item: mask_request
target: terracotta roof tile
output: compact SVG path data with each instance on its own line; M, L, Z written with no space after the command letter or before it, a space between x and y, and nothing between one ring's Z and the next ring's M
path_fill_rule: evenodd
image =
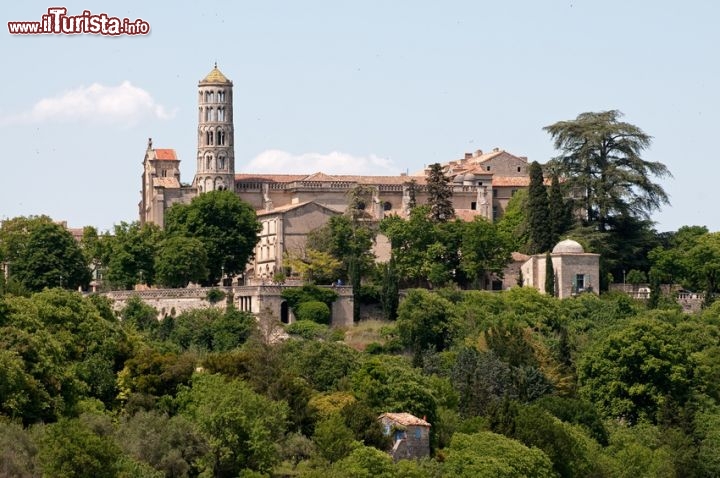
M155 159L160 160L177 160L176 153L174 149L154 149L155 155Z
M425 426L429 427L432 425L426 421L415 416L409 413L383 413L379 418L385 417L401 425L406 426Z
M320 208L325 209L333 213L342 214L342 212L321 204L314 201L305 201L303 202L276 207L269 211L264 209L255 211L258 217L280 213L290 211L307 205L313 203L317 204Z
M329 175L319 172L312 175L272 174L236 174L235 180L243 182L264 182L287 183L302 181L324 181L347 182L369 185L377 184L400 185L407 183L414 179L419 186L426 183L425 177L417 176L375 176L353 175Z
M530 182L529 177L502 177L494 176L492 180L492 187L510 187L514 186L521 187L528 187Z

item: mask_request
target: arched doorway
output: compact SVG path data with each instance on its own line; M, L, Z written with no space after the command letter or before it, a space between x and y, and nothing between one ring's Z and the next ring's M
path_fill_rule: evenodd
M289 312L288 305L286 301L281 302L280 315L280 319L282 323L287 324L289 323Z

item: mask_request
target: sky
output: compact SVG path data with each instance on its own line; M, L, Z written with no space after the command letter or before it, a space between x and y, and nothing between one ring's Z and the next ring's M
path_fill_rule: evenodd
M660 180L672 203L652 215L658 231L671 231L685 225L705 225L712 231L720 231L720 215L714 210L720 164L716 157L720 112L719 1L532 0L495 2L470 0L254 1L153 2L128 0L122 2L74 1L44 3L34 1L5 2L1 8L0 54L3 80L0 90L0 219L44 213L73 227L92 225L104 231L121 222L137 220L142 163L149 136L157 148L175 148L181 162L182 182L192 182L197 145L197 84L216 64L233 83L236 173L394 174L419 171L428 164L459 159L466 152L498 148L543 164L557 154L544 126L590 111L621 110L626 121L638 126L654 138L643 159L665 163L674 177ZM38 21L56 6L66 7L68 15L92 14L144 20L151 27L148 35L10 35L6 22Z

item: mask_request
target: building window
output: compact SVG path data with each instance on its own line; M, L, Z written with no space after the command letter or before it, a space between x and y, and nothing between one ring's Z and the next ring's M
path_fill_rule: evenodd
M498 197L498 191L497 189L493 189L493 196L494 198Z
M489 164L487 167L486 165L486 170L489 171L491 170L491 166Z
M585 288L585 275L583 274L576 274L575 281L575 291L578 292L582 292Z
M517 172L521 172L521 167L518 166L517 168Z
M223 131L218 131L217 134L217 145L220 146L225 145L225 132Z
M498 211L497 206L493 206L493 219L496 219L498 216Z
M511 192L511 197L515 195L517 191L517 189L512 189Z
M219 90L218 93L218 102L225 102L225 93L223 90Z
M473 210L477 210L477 202L471 202L470 209Z
M390 211L392 208L391 202L387 201L383 203L383 210L386 211Z
M218 167L219 169L224 170L225 168L225 158L221 156L220 156L218 160Z
M219 107L217 113L217 120L220 121L225 121L225 109L221 107Z

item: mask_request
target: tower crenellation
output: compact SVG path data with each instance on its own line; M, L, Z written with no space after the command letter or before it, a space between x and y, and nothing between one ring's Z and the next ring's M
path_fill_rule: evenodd
M233 99L232 82L225 77L215 64L213 69L198 85L198 142L197 165L194 185L200 193L217 190L234 190L234 178L235 174L234 159L234 135L232 103Z

